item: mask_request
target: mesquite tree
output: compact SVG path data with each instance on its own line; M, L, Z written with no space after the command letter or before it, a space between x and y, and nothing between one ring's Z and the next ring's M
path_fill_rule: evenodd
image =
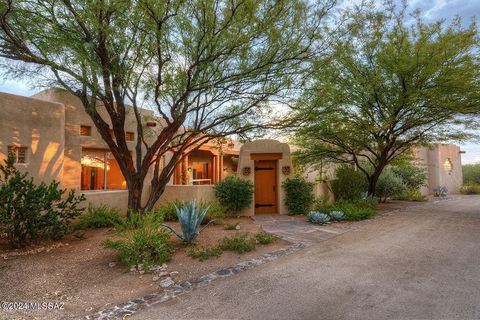
M478 62L478 38L476 26L462 27L461 21L456 20L448 26L441 22L425 23L418 12L413 20L406 16L406 7L398 9L390 4L378 11L375 7L361 8L348 14L341 36L329 52L313 61L313 75L311 83L294 116L303 123L296 132L296 144L303 148L298 154L299 160L312 164L325 160L340 163L351 163L364 173L369 182L368 193L374 195L377 182L384 168L397 157L410 151L415 146L467 138L469 133L464 126L474 125L474 120L468 116L480 110L480 70Z
M3 69L8 76L34 79L36 84L60 87L80 98L86 111L117 161L126 180L129 193L128 208L136 210L151 209L163 192L177 164L191 151L210 140L234 134L241 135L266 125L262 120L264 114L269 113L271 100L283 101L289 91L295 89L303 62L310 54L310 48L319 39L321 19L335 3L329 0L313 5L307 0L276 1L272 0L94 0L90 1L70 0L5 0L0 3L0 57L4 58ZM135 150L129 150L125 138L125 120L131 109L134 114L137 129ZM152 109L161 120L160 130L147 138L145 119L140 108ZM145 205L141 204L144 182L152 166L151 193ZM160 159L167 152L173 152L171 160L162 167ZM98 111L103 107L106 113Z

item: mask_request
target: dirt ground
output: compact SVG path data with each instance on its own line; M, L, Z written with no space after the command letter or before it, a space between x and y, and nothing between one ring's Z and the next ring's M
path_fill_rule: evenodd
M59 242L46 242L27 250L10 250L4 245L0 247L0 302L53 302L63 306L63 310L42 310L15 312L0 309L0 319L78 319L94 312L162 289L158 284L163 278L153 282L153 274L142 274L132 272L115 260L115 252L102 247L100 243L112 235L112 229L85 230L84 239L70 236ZM179 239L172 235L171 241L177 244L173 260L167 263L167 272L178 271L171 278L177 282L193 279L220 268L288 246L288 242L279 239L270 245L258 245L255 251L243 254L225 252L219 257L200 262L187 256L187 249ZM224 225L210 225L199 235L197 247L215 244L223 237L246 233L253 235L262 231L260 226L254 224L250 218L227 218L224 224L239 222L241 230L224 230ZM177 223L166 223L177 228Z

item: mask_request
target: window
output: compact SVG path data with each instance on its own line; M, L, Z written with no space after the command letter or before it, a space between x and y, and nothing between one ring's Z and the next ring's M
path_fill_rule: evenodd
M88 126L81 125L80 128L80 135L83 136L91 136L91 128L92 127Z
M8 153L10 153L14 154L15 159L15 163L20 164L28 163L27 162L27 149L26 147L16 146L9 146L8 149Z
M126 183L117 161L114 158L109 150L83 149L81 161L82 168L81 177L81 190L111 190L126 189Z
M132 132L128 132L128 130L125 134L125 137L127 141L133 141L134 139L134 133Z

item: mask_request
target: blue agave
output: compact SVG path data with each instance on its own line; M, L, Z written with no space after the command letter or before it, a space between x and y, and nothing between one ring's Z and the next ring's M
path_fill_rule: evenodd
M318 224L324 224L328 222L330 222L331 218L328 214L322 213L315 211L310 211L308 215L308 219L312 222Z
M332 220L338 221L345 220L346 218L345 214L341 211L333 211L329 213L329 214Z
M176 214L180 223L181 228L181 232L179 232L173 228L167 225L163 224L161 226L170 231L176 235L186 243L190 244L195 242L196 238L201 231L207 226L215 220L211 220L204 228L200 229L200 225L206 214L209 208L209 207L206 208L200 213L201 208L196 205L195 201L190 201L187 205L183 202L180 208L175 205Z

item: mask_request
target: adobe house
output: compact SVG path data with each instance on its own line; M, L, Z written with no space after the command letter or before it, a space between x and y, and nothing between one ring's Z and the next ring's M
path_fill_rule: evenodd
M15 154L17 167L22 171L28 171L35 180L49 182L53 180L59 181L62 188L70 188L84 193L89 203L96 205L104 204L124 210L127 204L126 183L116 161L110 153L108 147L96 130L90 118L85 112L78 98L58 89L49 89L29 97L0 93L0 162L4 160L10 151ZM287 213L284 203L284 194L281 186L284 180L293 175L292 162L289 145L275 140L259 140L242 145L232 140L225 139L202 146L193 152L178 165L159 203L170 200L197 200L210 201L215 199L212 185L222 180L229 175L235 174L254 183L255 195L251 206L241 214L250 216L263 213ZM440 185L446 185L450 193L457 193L462 183L461 162L461 152L458 146L440 144L431 149L420 148L416 151L420 164L428 169L428 185L422 191L426 194L431 194L434 188ZM153 111L141 110L142 117L146 118L146 139L152 138L162 125L162 121L153 115ZM315 190L316 196L328 193L327 185L318 179L325 173L305 171L305 177L316 184ZM125 130L127 143L133 151L135 146L136 123L132 112L127 119ZM166 154L163 160L164 164L169 162L172 155Z

